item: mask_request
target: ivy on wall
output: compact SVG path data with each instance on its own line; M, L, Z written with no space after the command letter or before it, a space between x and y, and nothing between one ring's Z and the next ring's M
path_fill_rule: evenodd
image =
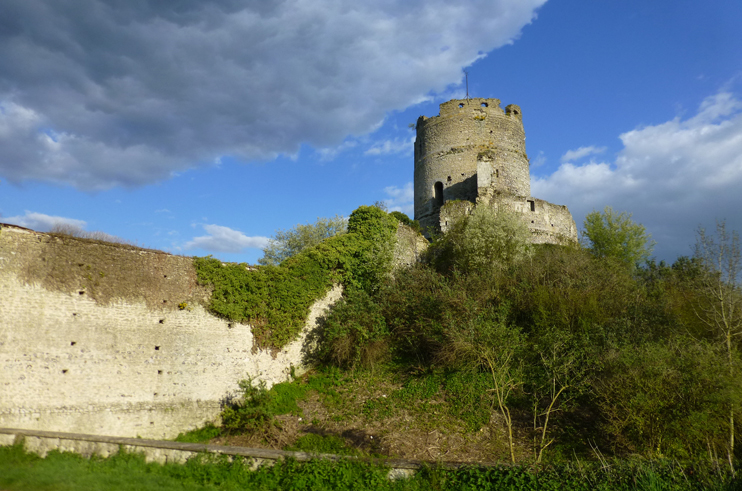
M348 233L332 237L315 246L287 259L278 266L251 267L246 264L224 263L210 256L193 259L200 284L213 288L208 308L213 314L233 321L251 324L257 347L279 349L295 339L303 327L311 305L324 296L334 283L341 283L347 288L359 288L373 292L391 269L395 236L398 220L375 206L361 206L350 215L348 222Z

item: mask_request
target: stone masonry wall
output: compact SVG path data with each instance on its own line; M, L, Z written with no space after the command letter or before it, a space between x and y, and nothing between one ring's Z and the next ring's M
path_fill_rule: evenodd
M511 195L502 195L498 194L490 195L485 194L478 199L476 204L466 201L449 202L440 210L440 228L443 233L447 232L452 224L472 213L476 206L490 206L496 209L503 207L515 212L518 217L527 225L531 233L531 243L536 244L551 244L568 245L577 243L577 231L575 223L567 207L562 205L557 205L531 197L515 197Z
M170 438L218 417L221 399L237 389L237 381L257 376L269 385L286 380L292 367L301 365L304 336L277 353L255 350L250 326L215 318L203 308L209 293L198 286L191 258L117 245L52 236L5 225L0 230L0 427L9 427L152 438ZM342 294L339 286L313 306L304 334L316 324L317 317Z

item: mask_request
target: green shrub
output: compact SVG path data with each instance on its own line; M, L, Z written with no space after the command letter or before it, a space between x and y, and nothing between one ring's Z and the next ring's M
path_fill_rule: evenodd
M306 249L317 245L326 239L346 232L347 218L337 215L332 218L318 218L314 224L300 224L289 230L277 230L267 246L263 250L264 256L258 262L262 265L278 265L288 258L293 256Z
M261 380L257 385L253 385L252 380L243 380L238 383L239 387L238 398L225 404L221 413L222 425L225 431L229 434L262 431L271 422L274 415L270 410L271 396L266 388L265 382Z
M353 368L358 365L368 368L385 358L388 353L388 340L389 332L380 308L364 290L355 289L348 292L345 297L333 307L332 314L327 317L324 323L323 336L321 343L321 354L324 359L340 367Z
M209 423L203 427L184 433L179 433L175 440L176 442L191 443L203 443L217 437L221 434L221 429L215 426L211 423Z
M724 449L729 405L739 402L741 389L738 378L730 376L727 371L719 369L719 352L707 345L691 339L677 338L673 340L625 347L606 359L605 368L600 378L594 380L593 386L604 423L603 429L618 449L654 458L694 459L708 457L707 452Z
M399 211L393 211L388 214L397 219L401 223L409 227L418 232L421 232L421 227L418 221L410 219L407 215Z
M348 221L348 233L334 236L287 259L279 266L249 267L245 264L226 264L212 257L195 258L194 263L200 284L213 288L209 306L210 311L219 316L233 321L249 323L252 327L257 346L263 348L281 348L294 339L302 329L311 305L325 294L334 283L341 283L348 287L374 291L385 280L391 269L397 221L378 208L363 206L353 212Z

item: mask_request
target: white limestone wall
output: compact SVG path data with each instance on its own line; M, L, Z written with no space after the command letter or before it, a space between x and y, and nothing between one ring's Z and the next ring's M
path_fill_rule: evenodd
M103 306L84 295L50 291L38 285L26 284L0 264L0 427L4 427L150 438L170 438L215 419L220 411L219 401L236 390L238 381L250 377L260 378L270 385L287 379L292 365L300 368L305 333L316 325L316 318L341 295L341 289L337 286L313 307L303 336L277 353L253 350L253 337L249 326L225 321L210 315L199 304L184 310L152 310L142 302L116 301Z

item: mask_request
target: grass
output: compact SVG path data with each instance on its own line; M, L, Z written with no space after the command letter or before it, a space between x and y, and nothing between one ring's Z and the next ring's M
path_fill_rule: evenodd
M211 423L209 423L203 427L184 433L180 433L175 439L176 442L189 443L207 443L212 439L218 437L222 432L221 428L215 426Z
M351 460L335 462L316 460L305 463L287 460L251 471L251 462L238 458L230 459L225 456L199 456L182 465L146 463L142 455L122 452L107 459L93 457L89 459L70 453L51 452L44 459L24 451L20 445L0 448L0 488L8 491L75 490L136 491L203 490L274 490L281 489L304 490L519 490L629 490L633 491L694 490L730 491L742 488L742 481L714 475L711 471L696 470L668 462L626 461L609 462L606 466L595 463L571 463L535 469L523 466L467 467L451 470L434 467L424 468L411 478L393 481L387 479L388 467ZM325 440L323 448L336 448L331 440Z

